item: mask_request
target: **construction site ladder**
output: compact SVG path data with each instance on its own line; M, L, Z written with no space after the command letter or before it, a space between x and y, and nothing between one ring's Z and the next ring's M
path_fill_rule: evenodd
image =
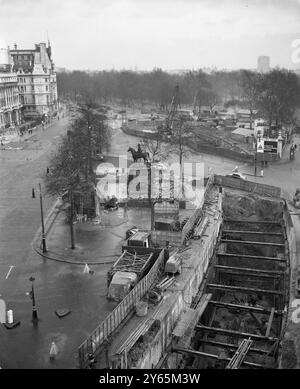
M243 339L243 340L236 351L234 355L226 367L226 369L239 369L245 358L247 353L249 350L253 342L250 337L247 339Z

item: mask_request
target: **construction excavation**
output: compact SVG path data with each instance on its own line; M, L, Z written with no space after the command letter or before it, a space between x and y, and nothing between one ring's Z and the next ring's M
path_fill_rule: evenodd
M287 293L289 283L288 258L285 244L286 240L283 221L282 203L278 201L261 199L254 195L242 196L230 194L224 196L223 211L223 220L215 253L213 257L204 290L206 294L208 303L197 324L194 328L194 335L189 348L174 347L175 352L184 353L183 364L185 368L226 368L230 369L243 368L276 368L278 364L278 355L280 344L284 329L284 313L288 298ZM243 211L237 218L238 211ZM244 208L239 208L242 203Z
M124 298L110 315L79 348L79 359L81 368L87 368L87 355L93 353L96 357L97 368L108 367L114 369L126 368L217 369L276 369L287 363L290 343L284 340L286 328L290 319L290 285L293 230L288 208L279 188L250 182L242 182L233 178L215 175L210 178L206 184L203 202L198 208L190 212L183 230L179 232L171 231L151 231L150 247L144 249L151 258L151 250L155 250L155 262L147 273ZM129 247L132 253L139 252L140 248ZM173 243L163 247L164 240ZM122 258L129 253L123 252Z

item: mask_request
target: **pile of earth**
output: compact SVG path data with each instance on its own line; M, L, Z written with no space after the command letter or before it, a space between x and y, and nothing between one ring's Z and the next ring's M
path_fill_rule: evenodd
M283 202L277 199L268 199L255 195L251 194L243 195L231 192L225 192L225 195L223 203L223 214L225 218L232 219L258 220L264 220L277 221L282 219L283 213Z

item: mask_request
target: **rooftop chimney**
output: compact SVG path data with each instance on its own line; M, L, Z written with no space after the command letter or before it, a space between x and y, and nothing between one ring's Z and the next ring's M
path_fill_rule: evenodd
M14 50L17 50L17 44L15 42L14 46Z

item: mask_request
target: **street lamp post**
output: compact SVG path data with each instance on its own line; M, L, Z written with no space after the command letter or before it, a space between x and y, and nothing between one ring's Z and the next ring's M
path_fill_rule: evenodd
M254 175L257 176L257 140L255 143L255 147L254 162Z
M69 193L70 199L70 226L71 244L71 249L75 249L74 228L74 224L73 226L74 218L74 197L73 192L71 189Z
M30 294L32 301L32 321L37 323L38 319L37 311L35 303L34 284L35 278L31 276L29 280L32 284L32 288Z
M46 253L47 251L46 243L45 230L44 222L43 209L43 202L42 197L41 184L39 184L40 198L40 203L41 215L42 233L42 247L43 253Z

